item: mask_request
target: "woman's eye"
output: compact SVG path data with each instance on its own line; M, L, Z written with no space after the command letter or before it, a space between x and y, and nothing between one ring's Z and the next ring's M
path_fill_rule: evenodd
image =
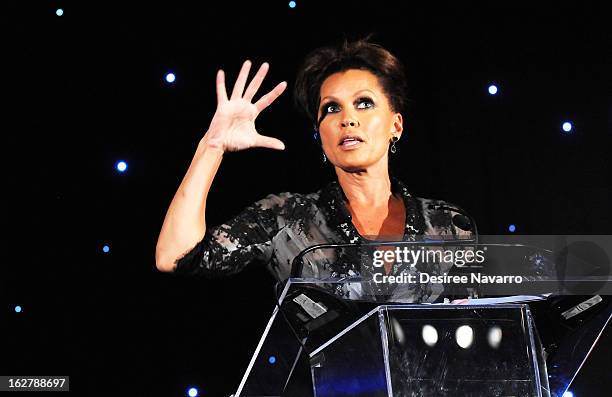
M357 104L357 108L359 109L363 109L370 108L373 106L373 102L368 98L362 98L358 100Z
M339 111L339 106L336 104L329 104L324 107L324 112L325 114L330 113L334 113Z

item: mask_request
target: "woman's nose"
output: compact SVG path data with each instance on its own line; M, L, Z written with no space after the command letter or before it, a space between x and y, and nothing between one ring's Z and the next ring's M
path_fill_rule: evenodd
M341 126L345 128L348 127L359 127L359 123L358 120L355 119L350 117L347 117L343 119L341 123Z

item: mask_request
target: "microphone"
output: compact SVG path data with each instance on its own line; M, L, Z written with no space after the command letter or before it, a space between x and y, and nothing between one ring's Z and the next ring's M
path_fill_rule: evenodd
M436 204L429 204L429 209L438 210L447 210L457 212L457 214L452 217L452 221L453 225L462 230L467 231L471 231L474 233L476 240L478 237L477 226L475 220L468 213L461 209L454 207L444 205Z
M472 227L470 219L466 216L462 214L457 214L453 216L452 220L455 226L465 231L469 231L473 228Z

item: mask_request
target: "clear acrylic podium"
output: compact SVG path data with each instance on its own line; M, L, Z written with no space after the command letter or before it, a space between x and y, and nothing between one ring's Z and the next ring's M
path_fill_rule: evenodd
M528 293L505 297L483 298L477 286L467 285L459 293L474 297L468 304L450 305L442 293L433 293L429 302L423 299L419 304L410 303L416 285L404 284L381 290L363 268L353 276L325 275L322 257L331 255L318 255L303 259L298 276L290 278L278 294L278 302L234 396L305 396L328 397L335 396L545 396L560 397L581 367L612 315L610 295L577 295L533 294L534 289L551 287L546 276L530 279L544 281L544 287L526 283L521 287ZM504 258L513 258L513 269L518 269L516 258L534 258L534 250L551 264L550 252L527 246L503 247ZM499 260L495 260L497 271L505 266ZM328 247L335 250L347 247Z
M529 311L526 305L515 305L455 307L402 306L379 306L347 331L340 334L311 353L311 368L313 383L313 394L318 397L347 395L386 396L549 396L546 371Z

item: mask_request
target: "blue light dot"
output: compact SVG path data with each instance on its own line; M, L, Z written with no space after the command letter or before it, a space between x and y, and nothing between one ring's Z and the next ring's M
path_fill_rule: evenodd
M20 313L22 311L22 307L18 305L14 307L14 309L16 313Z
M488 88L488 90L489 94L494 95L498 92L498 87L494 85L490 85Z
M564 122L562 126L563 131L568 132L570 132L571 131L573 127L571 122Z
M194 397L198 396L198 389L194 387L192 387L188 389L188 396L190 397Z
M289 7L291 8L295 8L296 6L296 2L294 1L289 1Z
M116 165L117 170L120 172L124 172L127 168L127 163L124 161L119 161Z
M275 364L276 360L276 357L272 355L273 356L269 356L268 360L270 364Z
M63 9L60 8L56 10L56 15L61 17L64 13Z
M108 253L110 251L110 247L108 245L104 245L102 249L102 250L104 253Z
M509 225L508 230L513 233L514 232L516 231L516 226L514 224L510 224L512 225Z
M165 78L168 83L172 83L175 82L176 78L175 74L173 73L169 73L167 74L166 74Z
M574 397L573 393L572 392L568 390L569 391L566 391L563 395L563 397Z

